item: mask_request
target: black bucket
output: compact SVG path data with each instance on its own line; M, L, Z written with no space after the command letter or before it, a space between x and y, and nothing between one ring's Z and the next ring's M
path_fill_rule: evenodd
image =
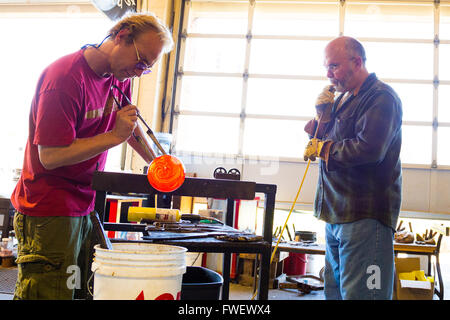
M182 281L181 300L219 300L221 288L223 283L223 279L221 275L214 271L203 267L192 266L188 266L186 272L183 276Z

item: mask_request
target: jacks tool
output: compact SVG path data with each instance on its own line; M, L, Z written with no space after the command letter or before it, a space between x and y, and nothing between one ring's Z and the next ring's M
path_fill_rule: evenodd
M147 129L147 133L151 139L155 144L161 152L164 156L165 155L167 154L163 147L162 147L149 126L146 122L142 117L138 110L137 115L139 119L140 119ZM130 100L118 86L114 85L112 85L112 88L114 88L118 90L126 100L128 104L132 104Z
M155 159L156 157L156 155L152 149L147 147L141 138L142 137L137 136L134 132L132 134L135 139L142 147L144 151L145 152L146 152L150 159ZM122 108L114 95L112 95L114 100L115 100L117 107L118 105L119 110Z

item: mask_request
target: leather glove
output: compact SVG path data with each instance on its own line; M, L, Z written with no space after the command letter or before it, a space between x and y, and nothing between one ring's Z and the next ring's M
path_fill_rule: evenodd
M316 105L315 106L317 115L316 120L322 119L321 120L321 122L326 122L330 121L331 110L334 102L335 94L335 88L331 85L327 85L319 95L316 101Z
M315 161L317 156L318 157L319 157L323 147L324 143L325 142L316 138L312 138L308 143L305 149L304 154L304 159L306 162L309 158L311 161Z

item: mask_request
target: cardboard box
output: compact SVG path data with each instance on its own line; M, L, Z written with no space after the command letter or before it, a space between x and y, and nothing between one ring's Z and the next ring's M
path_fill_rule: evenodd
M420 269L420 258L395 258L395 270L394 293L393 298L397 300L432 300L434 293L434 282L427 281L405 280L400 280L398 276L399 273L415 271Z

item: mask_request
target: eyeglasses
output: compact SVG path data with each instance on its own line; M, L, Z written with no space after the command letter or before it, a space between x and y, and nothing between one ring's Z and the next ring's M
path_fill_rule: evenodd
M335 63L331 64L327 66L325 66L325 69L328 71L334 72L339 68L341 64L339 63ZM352 61L356 59L356 57L352 57L348 58L348 61Z
M151 66L147 65L146 63L141 60L137 47L135 43L135 41L133 38L133 43L135 48L138 61L135 66L135 68L143 71L143 74L147 74L151 72Z

